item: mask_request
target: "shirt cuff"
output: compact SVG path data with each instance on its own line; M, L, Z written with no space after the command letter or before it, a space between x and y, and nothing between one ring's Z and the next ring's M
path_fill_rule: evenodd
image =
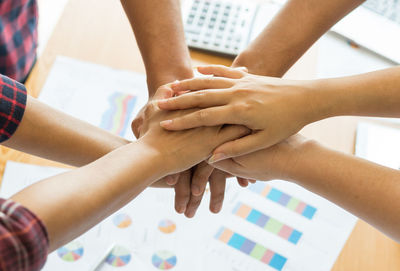
M13 135L21 121L23 117L25 111L27 98L27 93L26 89L24 85L4 75L0 75L0 143L8 139Z
M1 266L5 270L18 270L24 271L28 270L33 271L40 270L44 265L47 258L49 243L47 231L45 227L38 217L27 209L19 204L10 200L0 199L0 252Z

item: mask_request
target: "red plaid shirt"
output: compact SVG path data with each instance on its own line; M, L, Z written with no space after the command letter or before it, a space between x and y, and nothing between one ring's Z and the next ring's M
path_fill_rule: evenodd
M3 74L21 82L25 80L34 63L36 57L37 39L37 33L38 11L36 0L0 0L0 74Z
M43 266L46 260L48 252L48 238L46 229L40 220L32 213L29 210L10 200L0 199L0 271L7 271L11 270L20 271L27 271L40 270ZM13 135L22 119L25 109L27 97L25 86L5 76L0 75L0 142L5 141Z

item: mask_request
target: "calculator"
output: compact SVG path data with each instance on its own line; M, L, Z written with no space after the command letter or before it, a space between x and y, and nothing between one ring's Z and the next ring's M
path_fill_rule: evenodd
M275 1L265 1L261 4L256 2L248 1L208 0L186 0L183 5L183 18L186 41L189 47L202 50L210 51L229 56L235 56L245 48L262 30L269 22L278 11L282 4Z

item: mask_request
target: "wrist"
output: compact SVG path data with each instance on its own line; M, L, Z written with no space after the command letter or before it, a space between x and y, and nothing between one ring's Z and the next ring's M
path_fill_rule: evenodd
M275 62L270 60L266 61L263 61L266 57L257 53L257 50L246 49L239 54L234 60L231 67L246 67L249 73L253 74L260 75L275 77L281 77L286 73L287 68L278 64L281 62ZM265 64L268 63L268 65Z
M347 106L347 97L343 97L339 91L338 93L335 83L328 79L322 79L316 80L304 81L301 86L303 91L306 98L305 100L304 107L307 110L305 118L307 120L307 124L318 121L323 119L340 115L344 113Z
M289 142L292 146L292 152L290 156L290 161L287 163L291 165L286 172L284 179L298 184L302 185L303 181L308 178L307 174L309 170L309 165L314 163L314 159L320 159L316 154L320 151L321 147L317 141L308 139L301 137L301 142L295 142L293 143Z
M152 140L148 141L145 135L135 142L138 145L134 147L138 150L137 153L143 154L146 161L152 161L147 163L152 166L150 166L149 170L154 172L155 180L161 179L161 178L173 173L176 168L176 158L172 157L171 153L170 148L162 146L157 146Z
M131 159L131 168L136 168L140 169L143 174L142 178L146 185L150 185L168 174L168 167L164 160L162 153L148 145L143 143L140 139L125 146L123 151L130 156L135 156L140 158Z
M156 69L150 69L146 71L147 77L147 83L149 90L149 96L152 97L158 88L163 85L170 83L176 80L181 80L191 78L193 77L193 70L190 63L184 64L178 65L174 65L167 67L159 67Z

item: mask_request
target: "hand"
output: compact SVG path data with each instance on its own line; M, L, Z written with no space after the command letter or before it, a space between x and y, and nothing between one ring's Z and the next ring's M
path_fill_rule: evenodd
M137 139L141 136L142 128L143 125L145 121L145 114L147 107L152 106L151 103L155 100L164 99L173 97L174 93L172 89L168 86L170 85L166 85L164 86L159 88L155 93L153 97L149 99L148 103L144 106L143 106L134 120L132 121L131 126L132 130L134 134Z
M162 128L158 123L166 119L174 118L194 111L195 110L189 110L175 111L171 112L159 110L155 103L151 103L145 110L145 116L148 121L143 124L143 129L147 131L138 141L162 156L165 157L165 165L166 175L184 171L199 163L210 156L213 149L217 146L227 141L246 135L249 131L246 127L237 125L233 126L225 126L203 127L182 131L168 131Z
M314 142L298 134L297 134L271 147L245 155L231 158L221 161L212 164L214 167L234 175L243 177L244 178L250 178L265 181L276 179L281 179L290 181L293 180L296 170L297 161L300 161L305 152L306 148Z
M169 110L196 108L204 108L174 119L161 122L161 126L169 130L181 130L196 127L229 124L245 125L253 131L250 135L224 144L218 147L211 158L212 163L220 160L245 154L269 147L294 134L311 121L313 117L312 93L308 88L306 83L301 81L292 81L249 74L240 69L235 69L222 66L199 67L199 72L206 74L212 74L217 77L198 78L185 80L171 85L175 92L184 94L178 97L157 101L160 109ZM196 92L185 93L194 89Z
M201 202L207 184L210 180L210 189L211 195L210 206L210 210L215 213L219 212L222 206L223 197L225 192L226 174L213 169L213 167L204 162L190 170L180 173L167 176L156 183L152 185L156 187L158 186L165 187L165 183L175 188L175 210L179 213L183 213L188 217L193 217L197 210ZM146 133L149 121L148 117L154 109L154 101L149 101L141 111L140 116L132 124L132 129L136 132L136 136L139 137ZM155 100L163 98L172 97L173 92L169 85L165 85L156 92L153 99ZM238 183L243 187L247 186L249 182L254 182L254 180L247 180L243 178L238 178ZM139 122L140 124L140 131L139 128Z

